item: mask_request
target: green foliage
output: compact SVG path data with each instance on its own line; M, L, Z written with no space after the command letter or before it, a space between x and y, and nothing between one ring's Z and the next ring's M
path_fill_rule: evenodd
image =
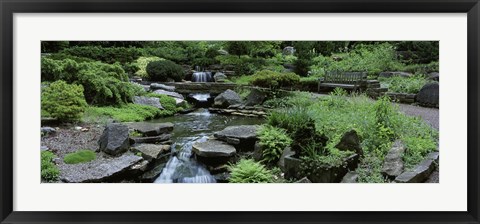
M437 143L433 139L429 138L415 137L411 136L409 137L403 138L404 143L406 147L406 150L403 159L405 163L405 168L408 170L412 169L416 165L420 163L427 154L434 151L437 147Z
M312 69L317 73L324 74L325 71L331 71L335 70L344 71L367 71L370 76L374 76L383 71L397 71L402 69L404 65L397 60L396 55L396 50L394 46L387 43L372 45L365 45L359 44L352 50L346 53L342 53L336 54L331 57L319 56L313 59L314 64Z
M147 66L150 62L157 61L165 60L158 57L139 57L136 61L135 65L136 65L138 69L135 73L135 75L144 78L148 78L148 75L146 69Z
M262 125L257 134L259 139L260 144L263 150L262 153L262 157L265 162L272 164L276 163L280 158L282 154L284 149L292 143L292 139L286 134L285 130L281 129L268 125Z
M143 137L143 134L135 130L136 131L131 131L129 134L130 137Z
M84 120L99 120L99 117L105 116L116 120L122 122L128 122L135 121L137 122L152 119L160 115L160 110L157 108L152 106L133 104L127 104L117 107L108 106L106 107L88 107L85 113Z
M84 92L87 102L94 104L104 105L121 104L131 101L131 98L142 88L137 85L130 83L128 77L119 64L114 64L112 65L99 62L77 62L70 59L58 60L54 60L43 56L41 61L42 81L50 81L63 80L68 83L81 84L84 88Z
M41 177L42 181L50 182L54 182L58 180L60 173L60 172L57 166L53 163L53 159L56 157L52 152L48 151L42 151L41 154Z
M439 62L437 61L432 62L427 64L414 64L406 65L402 70L402 71L409 72L415 74L427 74L433 72L438 72L439 70Z
M397 43L397 47L399 51L406 51L408 58L401 58L408 63L428 63L434 61L439 61L439 41L402 41Z
M79 150L75 152L66 154L64 157L64 162L67 164L73 164L84 163L92 161L96 159L96 155L94 151L86 149L84 150Z
M164 61L155 61L151 62L147 65L146 70L150 78L150 80L155 81L165 82L171 80L178 81L176 82L181 81L184 77L184 71L182 67L182 66L175 64L175 62L167 60L162 60Z
M259 58L251 57L247 55L238 56L230 55L220 55L215 58L215 59L219 61L222 66L227 67L233 67L233 70L236 74L241 75L250 75L254 73L255 71L259 70L265 65L266 61L264 58Z
M231 173L229 180L230 183L271 183L273 180L273 175L270 170L266 169L263 165L250 159L242 159L234 165L229 165L228 168Z
M69 47L69 42L67 41L41 41L41 52L44 53L55 53Z
M419 92L420 90L425 84L433 82L420 75L414 75L416 76L408 77L402 77L396 76L388 78L380 78L379 80L383 86L388 88L389 92L404 93L410 93L415 94Z
M315 121L309 113L308 108L302 107L292 107L273 111L267 118L267 123L272 126L285 129L288 135L293 139L292 146L292 150L295 151L296 155L300 157L308 153L306 149L314 144L315 151L319 150L324 147L325 137L322 135L316 132Z
M310 71L310 67L312 64L312 60L311 60L316 54L314 44L316 43L312 41L297 41L293 43L296 50L296 53L297 59L294 63L295 67L295 73L296 73L302 76L307 76L309 71Z
M132 62L142 55L142 51L140 48L130 47L111 47L89 46L72 46L74 47L67 48L59 52L66 54L79 57L89 58L106 63L110 64L117 63L117 62L123 64Z
M165 95L161 94L149 93L144 96L159 98L160 102L164 109L165 110L160 110L159 115L160 116L171 116L178 112L179 110L176 105L176 100L172 97Z
M65 81L60 80L50 84L50 85L42 90L41 99L41 106L44 111L48 113L48 115L61 121L75 121L79 119L84 111L87 105L84 96L83 91L83 87L79 85L72 84L72 85L66 83Z
M341 151L335 148L334 148L326 153L320 153L322 154L317 153L312 155L300 157L302 161L300 167L302 177L303 176L309 176L313 174L318 173L324 172L324 170L333 167L347 166L346 159L354 153L350 151Z
M277 89L281 87L285 87L292 86L296 84L300 81L300 77L294 73L281 73L268 70L263 70L255 73L251 82L252 85L268 88L275 89Z

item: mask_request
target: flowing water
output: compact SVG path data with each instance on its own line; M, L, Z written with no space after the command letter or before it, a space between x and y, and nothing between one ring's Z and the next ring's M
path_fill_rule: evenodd
M212 73L210 72L194 72L192 76L192 82L211 82L212 80Z
M261 118L256 118L213 114L203 107L193 112L186 114L177 115L172 117L163 118L150 121L156 123L170 122L175 125L172 134L172 140L175 144L172 144L172 155L159 177L153 182L158 183L215 183L215 179L203 165L195 160L192 155L192 145L196 142L206 141L214 132L222 130L228 126L243 125L260 124L265 121Z

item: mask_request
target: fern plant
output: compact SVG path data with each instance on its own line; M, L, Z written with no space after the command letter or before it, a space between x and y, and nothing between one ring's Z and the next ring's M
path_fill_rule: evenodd
M268 125L263 125L258 131L259 142L262 147L262 157L264 162L269 163L273 163L277 162L280 158L282 154L284 149L292 143L292 139L288 136L285 130Z
M231 173L229 180L229 182L234 183L269 183L273 182L273 175L271 171L265 168L265 166L261 164L250 159L242 159L234 165L229 165L228 168Z

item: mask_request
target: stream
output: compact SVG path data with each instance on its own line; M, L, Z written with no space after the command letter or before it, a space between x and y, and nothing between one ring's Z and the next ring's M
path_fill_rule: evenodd
M158 178L153 183L216 183L215 179L209 172L204 165L196 161L192 155L192 145L197 141L201 142L206 140L217 131L223 130L226 126L262 124L265 120L261 118L257 118L238 116L230 116L211 113L205 108L200 108L188 114L181 114L171 117L156 119L148 122L159 123L170 122L174 124L174 129L172 133L172 141L174 142L171 147L172 155Z

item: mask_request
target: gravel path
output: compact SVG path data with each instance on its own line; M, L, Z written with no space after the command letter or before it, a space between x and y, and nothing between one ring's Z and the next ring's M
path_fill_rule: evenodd
M437 108L429 108L412 105L406 104L396 104L398 105L400 110L405 114L411 116L418 116L422 118L425 122L429 124L434 128L438 130L439 130L439 109Z

